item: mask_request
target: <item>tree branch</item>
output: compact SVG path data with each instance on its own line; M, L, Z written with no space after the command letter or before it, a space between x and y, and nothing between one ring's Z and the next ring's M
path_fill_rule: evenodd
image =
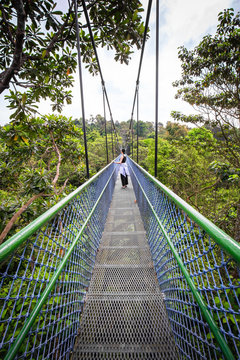
M2 244L3 240L4 240L14 224L21 215L32 203L34 201L38 198L42 196L46 197L49 196L53 196L49 194L39 193L39 194L32 196L19 210L15 213L7 224L4 229L0 235L0 244Z
M211 188L215 186L219 183L221 179L219 177L216 182L213 184L207 186L203 188L200 188L202 189L196 191L187 197L186 201L188 202L189 201L191 197L195 196L197 194L201 193L201 192Z
M25 83L27 82L19 82L14 74L13 77L12 77L14 81L12 81L14 82L10 81L11 82L14 84L16 84L18 86L25 88L38 88L39 86L40 85Z
M226 135L222 125L220 121L219 122L219 127L220 125L221 132L226 142L227 147L229 151L233 156L236 160L237 162L238 167L239 165L239 158L232 149L233 148L229 145L229 141L227 136Z
M25 30L26 19L26 15L23 4L23 0L13 0L13 5L17 12L17 24L16 41L14 41L15 49L12 62L9 68L0 73L0 95L5 89L9 88L9 84L14 75L18 73L23 63L29 59L34 60L38 60L41 58L37 56L29 56L23 53L23 49ZM52 39L49 44L46 50L46 55L44 56L49 56L50 52L52 51L54 47L57 42L62 41L62 34L64 30L68 24L69 18L72 12L73 0L72 0L66 18L64 22ZM28 87L18 83L19 86Z
M23 2L22 0L16 0L12 2L17 12L17 30L16 35L15 48L12 62L9 68L4 71L0 74L0 93L2 93L5 89L9 87L9 83L13 76L19 71L22 64L23 58L23 49L25 30L26 14L24 9Z
M50 131L50 135L55 149L55 151L58 157L58 161L56 169L56 173L55 177L52 182L53 186L54 184L54 190L56 194L56 184L58 180L60 172L61 158L61 154L55 141L53 135L52 131Z
M60 195L63 191L66 186L67 182L68 182L69 178L67 178L64 183L60 190L57 194L58 195Z
M72 0L70 7L68 11L68 13L64 22L58 31L54 36L51 41L46 50L46 57L49 56L50 52L51 52L55 45L59 40L59 38L62 34L63 30L64 30L68 23L69 18L71 14L73 5L73 1Z

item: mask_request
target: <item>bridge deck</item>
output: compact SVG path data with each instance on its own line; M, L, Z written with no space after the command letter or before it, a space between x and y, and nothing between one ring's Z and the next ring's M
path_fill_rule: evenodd
M81 324L72 359L174 359L178 358L164 304L162 295L159 289L145 233L131 183L126 190L121 188L120 182L118 178L116 185L105 228L96 259L96 262L83 313Z

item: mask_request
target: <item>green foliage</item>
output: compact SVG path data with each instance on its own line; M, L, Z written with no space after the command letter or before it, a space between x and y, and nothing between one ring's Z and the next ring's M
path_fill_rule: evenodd
M75 126L74 121L62 116L51 115L39 118L29 118L18 120L0 128L0 173L1 177L0 184L0 198L1 204L0 208L1 226L1 230L18 210L32 198L35 196L34 201L17 220L12 228L12 232L23 226L56 202L63 190L66 192L71 191L78 186L84 181L84 171L82 137L82 130Z
M203 124L215 133L218 132L218 137L220 136L222 140L221 145L218 150L234 167L240 168L240 146L239 113L240 101L239 97L240 85L239 79L240 73L240 59L239 54L240 32L240 13L234 14L234 9L227 9L220 13L218 17L219 23L215 35L206 35L196 48L192 50L187 50L184 46L179 49L179 58L182 63L182 76L180 80L176 81L173 85L178 88L176 98L180 98L192 105L199 111L199 114L186 116L178 112L172 112L172 115L175 120L180 120L188 123Z
M168 121L166 125L166 129L168 133L167 138L170 139L177 139L186 136L188 132L188 130L187 126L179 124L180 123L175 123Z
M9 106L13 113L11 118L21 120L28 115L36 112L37 104L42 99L51 99L53 110L61 111L64 104L70 104L72 100L71 88L74 81L72 74L76 71L77 65L76 38L74 4L73 0L60 5L55 0L15 1L6 0L0 4L1 17L0 30L0 50L2 55L0 59L0 94L10 87L10 95L6 96L9 101ZM141 18L142 6L139 0L129 2L109 1L102 0L88 4L88 9L96 46L111 48L115 51L115 60L128 63L134 45L140 48L144 31L143 23ZM99 71L89 35L85 28L85 20L81 3L78 9L78 19L80 30L82 60L93 75ZM21 87L25 92L20 92Z
M178 88L176 98L180 98L192 105L200 113L192 115L185 115L173 110L171 115L175 120L193 124L202 125L211 132L210 136L201 134L194 130L195 144L190 133L187 137L188 144L198 150L199 154L207 154L209 166L206 173L213 182L213 173L216 179L212 186L208 182L202 188L205 193L205 203L213 203L213 208L205 207L210 217L219 225L225 227L236 240L240 241L239 227L240 223L239 173L240 163L240 139L239 116L240 101L239 97L240 87L239 77L240 73L239 45L240 41L240 12L234 14L234 9L226 9L218 15L219 22L215 35L206 35L202 40L193 50L189 50L182 46L179 50L179 58L182 63L182 77L172 85ZM224 200L227 193L230 201Z
M64 192L69 192L79 185L85 172L82 142L81 120L74 120L61 117L49 116L25 121L17 121L0 129L0 149L1 171L4 176L1 178L0 203L0 215L4 220L3 225L32 195L43 192L49 196L39 198L21 215L10 232L14 233L60 199L62 193L59 192L67 178L70 178ZM239 195L238 183L239 171L228 162L219 151L222 139L209 129L204 127L188 129L185 125L169 123L165 126L160 126L158 145L158 179L228 233L233 236L237 217L237 206ZM105 137L105 125L102 117L98 115L87 121L87 132L90 168L92 175L106 165ZM149 172L154 173L154 153L155 145L152 137L152 126L146 126L144 134L146 138L139 136L139 161ZM232 308L236 309L236 302L229 292L227 298L224 291L219 291L210 305L221 307L221 300L225 309L229 308L228 300ZM216 321L222 323L227 330L227 319L232 325L232 330L238 332L231 312L224 314L219 310L219 316L213 315ZM118 131L122 136L120 145L125 146L130 122L116 123ZM53 183L59 158L54 143L55 142L62 157L59 179L55 188ZM69 231L73 237L77 230L73 225L61 230L65 236ZM198 243L198 250L208 252L210 244L207 236L204 240L204 249ZM10 300L3 314L4 319L8 319L13 305ZM111 124L107 121L109 154L111 156ZM30 297L24 305L23 313L35 305L35 299L31 302ZM209 255L207 266L214 266L217 259L221 257L216 248L216 259L211 259ZM39 270L39 277L44 280L52 275L47 271ZM56 252L62 256L62 251L55 242L49 244ZM49 304L59 303L59 296L49 298ZM203 270L205 258L201 258L198 269ZM136 160L136 134L134 134L134 160ZM6 283L2 297L5 297L10 285ZM18 281L13 291L13 296L17 293L19 286ZM16 314L21 304L17 302L15 310ZM30 269L24 276L30 277L31 273ZM36 291L40 288L41 282L38 281ZM210 286L221 286L222 282L218 284L210 284ZM191 310L188 306L186 310L191 316ZM202 285L209 286L208 279ZM9 335L15 329L9 327ZM23 284L23 293L28 284ZM235 283L237 279L233 277L231 282ZM45 319L40 318L39 325ZM40 264L42 253L38 260ZM3 325L1 331L6 331ZM88 240L83 238L82 243ZM230 268L232 263L227 263ZM228 284L230 279L225 279Z
M240 169L236 169L232 168L230 164L214 160L210 165L209 168L211 170L220 178L221 182L225 182L227 186L229 185L228 182L238 182L240 173Z
M37 111L36 103L49 97L53 104L53 109L60 111L64 103L71 103L72 74L76 69L75 34L73 9L71 4L68 13L57 11L53 0L27 2L24 6L25 16L20 13L22 1L14 2L7 0L0 7L3 18L0 30L0 49L4 55L0 60L2 92L10 85L9 106L13 111L12 122L0 129L0 205L0 233L10 219L32 198L37 197L16 220L8 235L12 235L58 201L62 195L73 190L84 181L85 171L81 125L81 120L74 120L59 116L32 117ZM158 158L158 179L228 233L234 237L238 218L240 164L239 166L240 138L239 127L235 124L239 119L239 56L240 26L239 13L235 17L233 10L229 9L219 14L219 25L215 36L207 35L194 50L190 51L183 47L178 51L182 64L182 79L174 84L179 89L177 95L200 110L200 114L187 116L177 112L171 113L175 120L205 126L191 129L178 123L168 122L166 126L159 125ZM96 44L114 49L116 61L128 63L133 44L140 48L144 28L140 18L141 6L140 1L123 2L101 0L88 5ZM87 131L90 169L92 174L100 170L106 163L105 134L105 121L100 114L87 121ZM154 128L151 122L138 121L139 145L139 163L154 174ZM98 70L89 36L81 25L82 19L79 14L83 60L92 74L96 74ZM129 142L129 121L121 123L116 122L120 142L123 147ZM108 153L110 161L119 151L110 134L111 124L108 120L106 125L108 137ZM14 312L10 312L12 304L10 300L2 315L6 319L17 314L22 305L21 301L17 302ZM229 308L229 301L234 311L236 304L230 295L222 299L225 308ZM24 303L23 314L36 304L30 298ZM236 327L233 316L229 313L220 319L224 325L227 318ZM27 273L22 268L18 276L32 277L30 266ZM15 44L21 25L26 35ZM40 278L46 280L52 274L39 270ZM17 280L11 294L18 294L20 284ZM9 292L9 282L3 289L2 299ZM15 67L16 52L23 61ZM59 297L49 299L49 304L58 303ZM49 243L51 247L60 254L56 243ZM216 296L215 305L221 307L220 299ZM136 158L136 139L132 151ZM137 125L134 120L133 127L136 135ZM76 228L65 229L73 234ZM38 282L36 291L40 290L41 282ZM25 89L22 94L19 90L20 86ZM5 331L2 324L0 331Z
M68 179L64 192L71 191L82 183L85 177L85 164L81 126L81 120L69 120L63 117L48 116L44 118L34 118L23 121L16 121L0 129L0 185L2 190L0 194L2 202L0 211L4 221L1 228L13 214L33 195L42 193L47 196L36 200L25 212L16 224L23 225L52 205L59 198L58 194ZM168 122L165 127L161 125L159 129L158 154L158 179L206 216L234 237L237 213L239 174L239 169L233 166L222 154L220 150L223 140L208 128L204 127L190 129L183 125ZM100 114L90 119L86 122L90 171L92 175L107 165L105 127L104 119ZM143 126L140 121L143 130L139 139L139 163L148 171L154 175L154 157L155 147L152 135L153 126L150 122ZM126 147L126 143L129 130L129 121L115 124L119 135L120 146ZM109 163L119 152L115 138L113 143L114 156L112 156L111 122L107 121L107 131ZM58 158L51 134L62 156L59 178L55 188L53 184ZM136 161L136 136L134 136L134 158ZM5 200L8 193L8 201Z
M219 151L222 140L217 140L211 131L203 127L200 128L184 129L184 136L176 130L176 137L167 135L162 131L163 138L159 137L158 142L158 179L199 211L213 222L232 236L236 238L237 206L239 199L239 169L234 168L231 164L227 162ZM153 175L154 171L155 145L154 139L148 138L139 142L139 163L148 171ZM170 124L167 125L165 129L169 128ZM177 127L170 127L177 130Z
M90 168L95 170L93 171L98 171L102 169L103 167L107 165L106 154L105 139L102 135L102 137L98 136L94 140L89 142L88 151L89 149L89 160Z
M138 126L136 121L133 121L133 127L135 134L137 131L137 125L138 127L138 131L139 137L147 138L148 134L154 132L154 128L153 123L149 122L145 122L140 120L139 119L138 124Z

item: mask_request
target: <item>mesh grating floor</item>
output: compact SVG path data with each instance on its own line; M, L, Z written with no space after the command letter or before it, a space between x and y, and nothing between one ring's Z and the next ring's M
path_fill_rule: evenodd
M113 265L124 265L131 264L136 265L147 264L151 265L151 259L150 254L148 248L147 250L142 248L117 248L111 249L113 248L107 249L105 248L101 250L98 253L96 260L98 264Z
M151 348L148 352L146 349L135 349L135 351L128 351L130 352L125 351L123 352L122 350L118 352L117 349L114 353L113 350L107 351L109 350L105 350L101 352L101 350L95 351L94 352L91 348L87 350L86 350L85 346L83 349L79 348L78 350L79 350L77 359L130 359L128 360L133 359L139 360L144 359L144 360L149 359L159 359L174 360L176 359L175 355L172 354L174 353L169 353L160 348L156 348L155 351Z
M116 267L112 268L96 268L93 275L89 290L90 293L120 293L124 292L145 293L160 293L159 287L156 281L155 276L155 272L153 268L131 268L125 267L123 268Z
M178 359L178 356L163 300L152 263L149 249L138 208L134 200L134 194L131 184L126 190L122 190L118 179L115 189L104 232L96 259L95 267L88 292L78 335L71 360L85 359Z
M145 232L142 232L138 231L140 232L135 232L129 233L123 232L118 235L119 234L105 232L102 239L100 246L100 248L107 247L135 247L133 246L142 247L148 247L147 241L145 237Z
M142 299L130 300L111 299L102 301L89 299L84 310L87 314L82 320L81 333L76 345L81 352L85 349L97 349L101 351L118 352L122 350L125 354L129 352L141 352L148 349L156 352L160 351L165 354L165 359L174 359L174 342L167 319L166 311L161 297L155 298L143 297ZM89 345L94 343L94 347Z
M137 222L142 224L141 216L136 212L130 212L132 213L128 213L127 216L124 212L124 215L122 214L109 215L107 219L108 223L121 224L125 224L131 221L132 222ZM125 210L124 211L125 213Z
M105 229L107 231L128 231L132 232L137 231L144 231L144 228L142 222L138 221L131 220L131 218L130 217L130 221L126 222L125 223L119 220L115 222L110 222L106 224Z

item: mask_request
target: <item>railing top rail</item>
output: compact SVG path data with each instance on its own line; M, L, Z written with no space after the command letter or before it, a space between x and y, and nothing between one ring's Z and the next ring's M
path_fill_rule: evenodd
M112 164L110 163L91 178L75 190L61 200L56 204L26 226L3 243L0 247L0 263L30 236L34 233L46 223L50 220L64 207L82 191L92 182L97 178Z
M221 248L225 250L233 259L240 263L240 244L235 241L232 237L227 234L204 216L201 214L190 205L163 184L150 174L138 164L130 158L137 167L153 182L159 187L160 187L165 194L172 200L195 222L209 235L219 244Z
M115 165L111 174L105 184L94 205L93 205L79 231L76 235L68 249L61 260L61 262L58 266L51 278L49 282L47 283L45 288L37 302L23 326L19 334L12 345L5 358L5 360L13 360L17 354L18 351L22 343L26 337L40 312L43 306L46 302L58 279L66 265L73 251L82 235L94 212L98 205L100 200L104 193L116 169ZM101 174L110 164L100 171L97 175ZM85 187L80 186L77 190L80 190ZM97 177L96 174L92 179ZM91 178L87 183L91 182Z

